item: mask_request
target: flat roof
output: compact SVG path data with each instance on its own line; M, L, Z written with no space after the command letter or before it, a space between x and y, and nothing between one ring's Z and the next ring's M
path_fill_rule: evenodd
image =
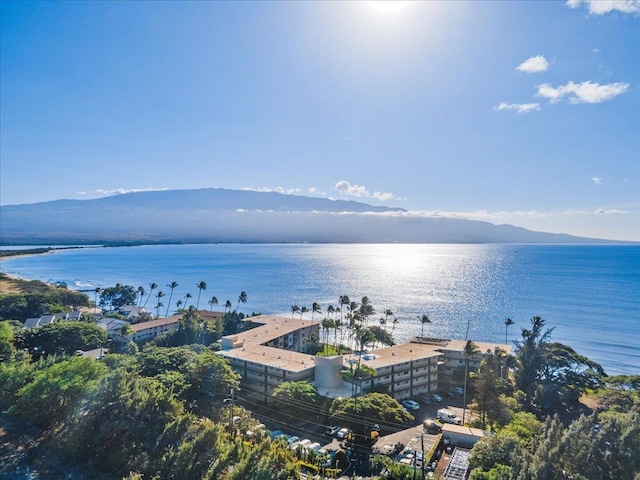
M217 353L228 358L238 359L247 361L266 366L294 372L298 372L315 368L315 357L311 355L297 352L259 345L247 345L249 346L228 350L218 351Z
M260 326L246 330L240 333L228 335L222 338L230 339L234 343L241 342L245 347L251 345L261 345L280 337L314 325L319 327L319 322L309 320L283 317L264 315L245 318L244 322L258 323Z
M437 351L437 347L430 345L412 343L411 342L369 351L361 357L361 362L374 369L407 362L417 359L439 357L443 355L441 352ZM355 359L356 361L358 356L354 354L345 355L345 365L349 365L350 360Z
M467 426L459 425L447 424L443 424L442 429L443 436L446 433L452 433L466 435L479 438L482 438L490 435L490 433L478 428L472 428Z
M484 342L478 342L472 340L478 349L478 354L485 354L488 350L492 352L498 347L505 351L507 354L511 354L512 350L512 346L507 344L494 343ZM465 340L452 339L444 346L439 346L437 350L444 351L448 351L463 352L467 341Z

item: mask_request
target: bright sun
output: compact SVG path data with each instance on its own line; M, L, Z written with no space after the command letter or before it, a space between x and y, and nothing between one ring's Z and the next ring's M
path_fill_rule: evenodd
M387 14L394 13L401 10L411 3L410 1L378 0L366 1L366 4L372 8L372 9L378 12L383 14Z

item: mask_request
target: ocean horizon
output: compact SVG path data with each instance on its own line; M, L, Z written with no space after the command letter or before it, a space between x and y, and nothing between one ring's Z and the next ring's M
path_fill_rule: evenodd
M91 290L120 284L144 287L148 293L150 282L159 284L146 308L155 313L156 293L161 290L165 293L159 313L164 316L170 296L169 283L176 281L168 313L174 313L176 302L190 294L190 305L195 305L200 294L199 309L221 310L228 299L235 308L241 291L248 294L248 303L239 305L240 312L290 316L293 304L310 310L303 318L311 318L312 302L320 303L323 312L314 314L315 320L324 318L328 305L338 306L338 298L344 294L357 303L366 295L376 310L369 322L376 325L389 308L398 320L393 335L399 343L421 333L420 317L426 313L432 322L425 326L425 335L442 338L468 339L479 341L511 344L530 323L532 316L541 316L553 331L550 339L569 345L579 353L601 364L608 374L639 374L640 368L640 246L630 245L437 244L192 244L124 247L95 247L59 250L43 255L9 257L0 259L0 270L10 275L56 283L61 282L76 290ZM511 318L515 323L505 332L505 318ZM200 291L196 285L205 281L208 289ZM208 304L215 295L219 305Z

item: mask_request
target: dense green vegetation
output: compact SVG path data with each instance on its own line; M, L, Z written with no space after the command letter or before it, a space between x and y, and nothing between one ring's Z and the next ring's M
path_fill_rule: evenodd
M105 332L90 321L59 322L30 330L22 330L20 319L27 312L51 313L50 307L66 311L74 305L90 304L86 295L74 296L65 288L26 282L28 291L0 296L0 393L1 429L19 437L19 432L27 432L39 452L31 462L52 478L74 477L146 479L295 479L303 468L315 473L321 457L289 450L281 440L272 441L249 412L228 399L241 379L217 353L219 336L240 330L244 316L236 309L248 299L243 291L235 307L227 300L224 314L205 321L195 309L207 285L201 281L195 305L186 306L187 299L179 299L182 316L177 330L142 345L108 340ZM540 317L532 317L531 328L522 330L513 357L498 349L487 353L478 369L469 369L469 359L478 348L470 341L465 348L465 366L459 373L469 392L468 424L494 432L474 446L471 458L472 480L533 480L640 479L640 376L607 376L599 365L566 346L550 340L552 332ZM364 380L374 373L358 362L342 373L354 387L353 396L332 401L323 397L307 382L283 382L273 393L272 399L282 406L282 415L294 414L301 418L320 405L332 422L352 429L356 437L368 438L375 423L401 425L414 419L396 400L381 392L357 394ZM368 320L375 312L366 296L359 303L342 296L339 308L330 308L321 323L321 337L313 339L306 347L330 353L346 349L343 338L360 349L393 343L392 332L397 323L388 309L376 326ZM161 306L158 286L151 283L149 292L120 285L102 291L103 306L115 307L125 300L142 304L154 295L156 312ZM374 458L383 479L412 479L413 471L384 457ZM76 351L108 346L112 353L100 361L75 355ZM0 474L11 472L24 460L4 449L0 454L6 456ZM320 313L317 303L307 312ZM214 296L206 302L213 307L217 302ZM22 447L16 443L12 451L19 452ZM594 408L583 405L586 397ZM303 311L292 307L292 315Z

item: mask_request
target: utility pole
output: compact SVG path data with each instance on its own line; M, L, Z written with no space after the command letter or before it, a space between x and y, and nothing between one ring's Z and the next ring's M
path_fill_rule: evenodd
M234 395L234 391L233 387L230 391L230 398L227 398L223 400L224 404L230 407L229 431L229 432L233 437L234 427L234 421L233 423L234 415L234 402L235 398Z
M425 480L425 463L426 459L424 451L424 433L421 433L421 440L422 458L422 462L421 466L422 474L422 480Z

